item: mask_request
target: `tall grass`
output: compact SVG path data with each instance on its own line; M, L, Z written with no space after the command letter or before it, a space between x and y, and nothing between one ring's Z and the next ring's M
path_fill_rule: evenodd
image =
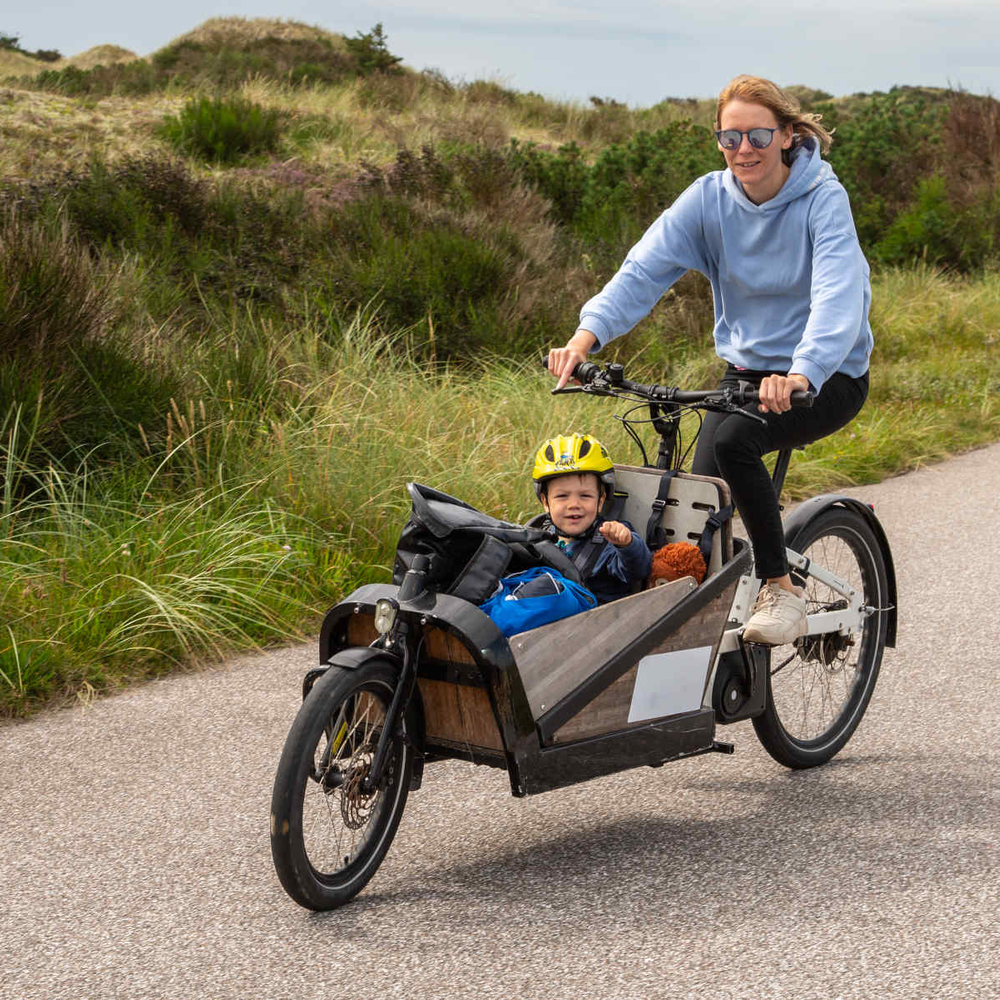
M533 356L572 331L578 306L608 279L643 226L697 174L721 165L711 134L712 101L669 100L638 110L597 94L588 106L516 92L494 81L455 82L436 72L361 72L346 40L297 23L222 19L174 41L151 60L26 80L0 95L0 491L0 714L16 713L82 688L108 688L184 663L306 633L325 607L359 582L388 575L396 535L408 512L404 481L421 479L501 516L524 519L535 511L527 467L537 442L558 431L595 431L619 459L637 459L608 402L552 396ZM998 437L1000 279L990 263L998 257L996 101L908 89L842 100L803 90L802 97L839 129L834 149L868 250L876 256L873 321L876 337L871 400L852 427L797 454L787 483L791 496L868 481ZM706 280L689 274L670 290L638 329L605 352L639 378L691 386L712 384L719 370L710 342L713 310ZM213 124L211 97L231 93L280 127L269 132L272 150L229 164L212 149L237 149ZM187 106L208 109L191 130L208 139L209 157L172 152L160 126Z
M174 400L160 425L143 428L145 447L127 464L62 466L38 461L32 446L32 413L24 408L8 417L0 439L0 474L5 478L0 511L0 598L5 614L0 636L0 714L23 713L43 701L85 688L107 689L183 664L305 635L316 627L323 610L361 582L388 578L397 533L407 517L406 480L424 481L502 517L524 520L536 512L528 475L537 442L554 433L583 429L597 434L620 462L639 459L613 415L621 408L612 401L549 395L550 383L535 365L486 356L463 367L420 360L403 335L385 336L372 312L361 312L335 329L320 315L281 336L246 315L232 337L262 358L259 379L237 392L231 380L201 378L187 398ZM876 282L874 321L877 340L870 402L851 426L795 455L788 481L789 498L875 480L1000 437L1000 368L995 333L1000 327L1000 277L959 280L926 270L889 272ZM698 346L680 343L668 371L634 361L629 374L689 386L710 384L720 368L704 337ZM218 346L188 347L187 364L207 370Z

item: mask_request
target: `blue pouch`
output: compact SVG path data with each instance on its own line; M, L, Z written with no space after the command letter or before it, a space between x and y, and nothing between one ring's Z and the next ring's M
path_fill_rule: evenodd
M501 578L497 591L480 607L494 622L504 635L508 637L596 607L597 599L587 588L568 579L552 568L534 567L520 573Z

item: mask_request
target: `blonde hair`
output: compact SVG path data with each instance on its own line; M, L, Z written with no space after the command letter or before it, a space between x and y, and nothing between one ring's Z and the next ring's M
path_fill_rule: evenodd
M716 128L721 128L721 112L730 101L739 100L762 105L772 112L781 128L792 126L794 148L801 144L804 138L810 136L816 140L823 154L828 151L832 142L832 133L820 123L823 115L803 112L797 99L769 80L746 74L735 77L720 93L717 101Z

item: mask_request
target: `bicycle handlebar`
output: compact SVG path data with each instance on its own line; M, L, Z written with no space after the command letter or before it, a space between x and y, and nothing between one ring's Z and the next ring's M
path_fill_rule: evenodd
M682 390L678 388L652 384L642 384L625 379L622 365L613 363L603 369L591 362L580 362L573 371L573 378L580 382L583 389L597 389L600 394L612 395L619 391L633 394L653 403L699 404L723 399L737 406L745 406L759 401L759 392L748 383L740 383L735 387L726 387L709 390ZM810 390L794 390L790 399L791 405L797 407L812 407L815 396Z

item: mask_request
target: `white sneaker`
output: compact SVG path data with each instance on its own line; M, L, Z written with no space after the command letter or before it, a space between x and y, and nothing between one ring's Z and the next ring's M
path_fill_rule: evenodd
M807 633L807 603L803 596L786 590L775 583L762 586L755 603L752 615L744 629L743 640L771 645L780 645L790 643Z

